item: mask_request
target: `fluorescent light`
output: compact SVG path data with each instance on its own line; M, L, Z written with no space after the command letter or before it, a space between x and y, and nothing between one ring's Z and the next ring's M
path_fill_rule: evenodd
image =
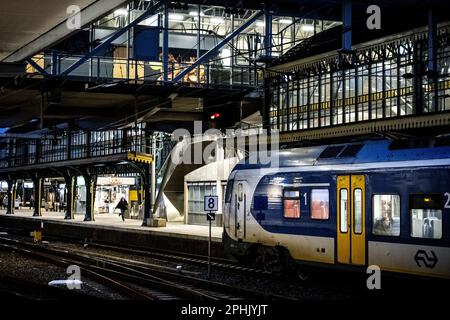
M158 15L156 14L146 19L139 24L143 25L152 26L157 26L158 24Z
M302 30L300 31L309 32L313 32L315 28L313 27L315 26L307 24L305 25L301 25L300 29Z
M191 11L190 10L189 15L194 17L198 16L198 12L196 11ZM200 12L200 16L204 16L204 13L202 12Z
M128 11L125 9L118 9L114 11L114 15L119 16L119 15L123 15L124 16L128 14Z
M170 13L169 16L169 20L180 21L184 20L184 16L182 14Z
M260 27L264 27L265 26L265 22L261 21L257 21L256 24L256 26Z
M220 24L224 22L224 19L222 18L216 17L214 17L210 19L210 22L213 24Z
M292 23L292 19L280 19L279 22L283 24L290 24Z

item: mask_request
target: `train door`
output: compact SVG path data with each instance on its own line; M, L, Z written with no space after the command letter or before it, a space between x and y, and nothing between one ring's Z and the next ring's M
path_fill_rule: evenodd
M358 265L364 265L366 257L365 246L365 177L362 175L351 175L346 176L337 176L337 259L338 263Z
M238 239L244 239L246 234L246 209L248 198L247 200L246 190L248 190L246 181L242 180L236 180L234 189L233 187L234 192L235 204L234 208L235 210L234 214L235 228L235 237Z

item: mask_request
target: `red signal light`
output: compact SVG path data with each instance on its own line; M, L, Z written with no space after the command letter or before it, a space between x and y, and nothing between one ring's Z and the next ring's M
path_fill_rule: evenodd
M209 118L213 120L220 117L220 114L218 113L214 113L214 114L210 116L211 117Z

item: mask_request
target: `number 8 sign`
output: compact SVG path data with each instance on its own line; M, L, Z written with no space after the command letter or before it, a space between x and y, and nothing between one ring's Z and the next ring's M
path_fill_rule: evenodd
M204 199L204 211L218 211L218 196L205 196Z

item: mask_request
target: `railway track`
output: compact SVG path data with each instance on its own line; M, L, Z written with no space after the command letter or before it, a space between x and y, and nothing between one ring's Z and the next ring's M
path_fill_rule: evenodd
M229 300L252 299L262 298L267 299L284 299L285 297L278 296L271 294L251 291L223 284L194 277L190 275L177 273L176 270L168 270L154 265L97 253L84 252L77 250L69 250L62 248L53 248L20 241L15 239L7 238L3 236L0 240L0 248L11 250L53 263L65 266L72 265L77 265L81 268L82 272L95 280L115 289L133 299L158 300L184 299L207 300L220 300L225 299Z
M200 266L208 266L208 257L184 252L178 252L154 248L149 249L148 251L132 247L111 245L100 243L93 241L82 241L70 239L60 236L44 236L46 240L65 242L88 246L94 248L135 255L150 258L174 262L181 264L185 263ZM231 271L235 272L246 273L250 275L267 276L272 277L274 275L262 269L251 268L238 263L234 260L215 257L211 257L211 266L218 269ZM4 230L11 233L25 234L22 229L0 227L0 230Z

